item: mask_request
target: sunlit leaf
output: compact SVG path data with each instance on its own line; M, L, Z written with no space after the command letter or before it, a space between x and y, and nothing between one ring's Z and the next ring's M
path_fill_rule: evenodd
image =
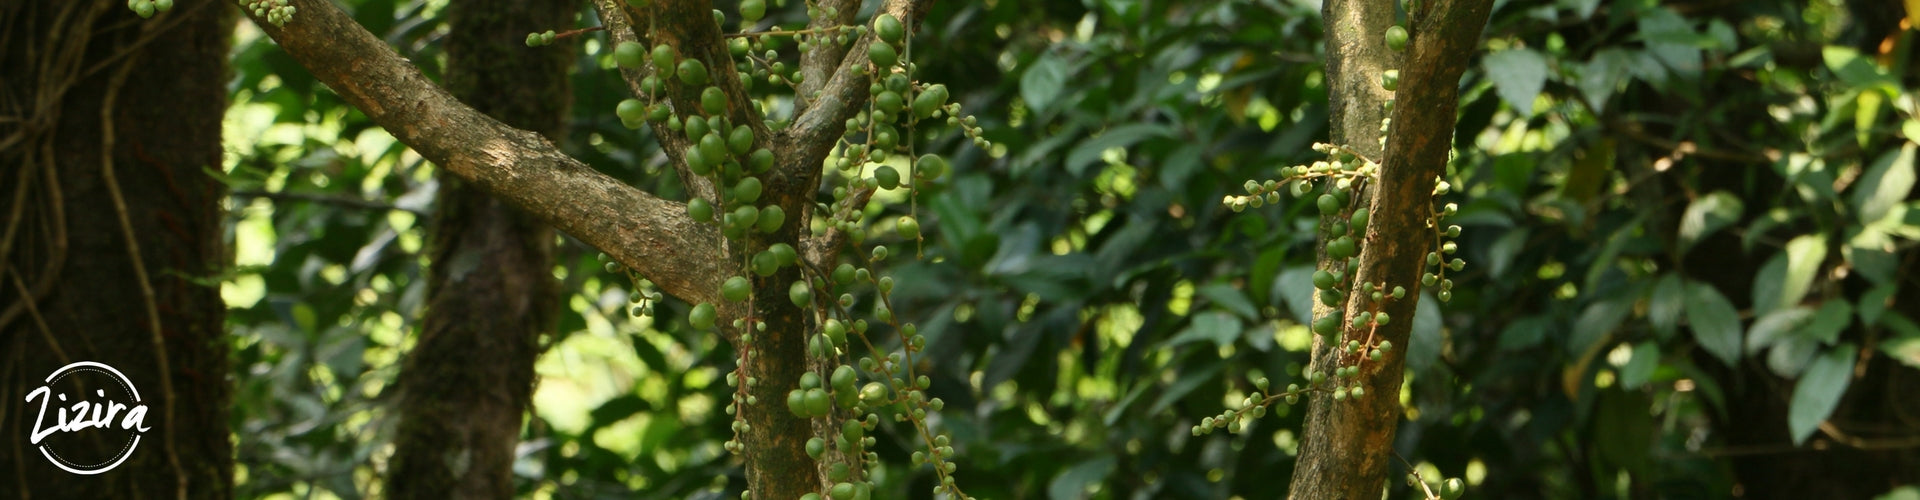
M1737 196L1726 191L1715 191L1692 201L1682 216L1679 229L1680 247L1683 252L1702 239L1716 231L1738 220L1744 209L1744 204Z
M1529 49L1511 49L1490 54L1483 58L1482 63L1484 69L1494 83L1501 98L1522 115L1531 115L1534 101L1544 87L1548 72L1547 59L1536 51Z
M1852 203L1857 211L1861 222L1879 221L1896 204L1905 199L1916 183L1915 161L1916 157L1916 143L1908 142L1896 151L1889 151L1881 155L1875 160L1853 188Z

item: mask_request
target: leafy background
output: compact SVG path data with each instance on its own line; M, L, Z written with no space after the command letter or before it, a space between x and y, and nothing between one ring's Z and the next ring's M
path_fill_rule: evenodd
M1474 496L1527 498L1767 496L1770 475L1844 468L1868 478L1837 496L1920 497L1920 329L1913 291L1920 210L1912 196L1919 125L1912 33L1897 2L1627 2L1500 1L1464 86L1452 172L1465 260L1452 303L1420 302L1396 449L1426 477L1465 477ZM1313 219L1297 199L1236 215L1219 202L1243 183L1312 159L1311 143L1325 140L1328 109L1318 4L1284 0L1090 1L1076 2L938 2L912 46L922 80L946 83L994 141L987 151L950 132L916 136L917 149L949 154L956 170L913 202L874 205L874 213L918 211L929 230L920 260L895 259L895 307L931 338L933 393L949 405L934 421L955 436L962 485L981 498L1272 498L1283 488L1300 441L1302 412L1282 406L1242 435L1191 436L1189 426L1252 391L1251 378L1292 379L1307 361ZM233 413L240 497L376 497L392 435L382 390L391 385L421 308L425 217L437 187L430 166L324 89L248 24L237 33L226 166L237 267L225 284L238 385ZM719 445L730 435L717 382L732 362L726 345L681 327L685 305L669 299L652 318L627 316L625 280L600 270L591 249L563 238L559 258L566 310L537 367L541 380L515 468L523 494L539 498L719 498L738 469ZM610 111L622 95L605 44L591 38L579 45L569 152L611 175L672 198L683 196L648 136L622 128ZM347 0L356 19L437 76L443 0ZM881 430L883 498L924 497L933 475L905 467L912 429ZM769 15L784 24L804 22L803 6L788 4ZM1849 449L1822 456L1796 448L1812 439Z

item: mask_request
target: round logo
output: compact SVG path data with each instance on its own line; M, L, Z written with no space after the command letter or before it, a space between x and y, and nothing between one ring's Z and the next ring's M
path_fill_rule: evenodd
M29 392L25 401L39 405L29 439L50 462L62 469L75 474L92 475L106 472L125 462L137 448L143 433L150 429L143 422L148 410L131 381L115 368L99 362L81 361L64 366L47 377L44 385Z

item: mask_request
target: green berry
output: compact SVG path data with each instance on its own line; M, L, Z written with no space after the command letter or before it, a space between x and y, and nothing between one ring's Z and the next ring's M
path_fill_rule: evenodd
M776 205L771 205L762 210L756 224L756 228L762 233L774 233L783 225L785 216L784 209ZM791 262L787 262L783 264L791 264ZM792 252L789 248L788 253Z
M815 436L807 441L805 448L809 456L817 460L823 456L825 451L825 443L823 439Z
M932 179L940 177L948 167L946 160L942 157L934 154L928 154L920 156L916 163L916 176L925 179Z
M875 65L884 68L888 68L894 66L898 61L898 54L894 47L887 43L883 42L876 42L870 45L868 55L871 62Z
M744 276L733 276L723 283L721 289L722 297L729 301L738 302L746 300L751 292L751 284Z
M754 151L749 155L748 164L750 171L757 174L762 173L769 169L772 165L774 161L774 155L770 150L763 148Z
M1359 234L1363 234L1370 218L1370 213L1369 209L1363 207L1354 210L1349 222L1349 226L1353 233Z
M1458 478L1448 478L1442 484L1440 490L1440 497L1446 500L1454 500L1459 498L1464 494L1466 487L1463 481Z
M710 115L725 115L727 100L725 93L717 87L710 86L702 90L701 97L701 105L703 110Z
M805 391L800 389L789 391L786 402L788 410L796 416L804 418L809 416L805 403Z
M804 406L809 416L823 416L828 415L831 411L831 399L826 391L817 387L805 390L804 399Z
M707 161L717 164L725 161L727 157L727 152L724 140L719 133L710 132L700 137L697 144L703 156Z
M904 36L904 28L901 22L893 15L883 13L876 17L874 25L875 31L881 39L890 43L900 42Z
M699 61L695 59L688 59L681 62L676 69L675 74L683 84L696 86L701 85L705 85L708 81L707 71L704 65Z
M1341 236L1328 244L1327 249L1328 255L1335 259L1346 259L1357 254L1357 250L1355 242L1351 236Z
M949 92L944 84L935 84L925 89L915 96L912 106L915 116L919 118L927 118L932 116L933 112L944 106L949 96Z
M727 143L729 152L737 156L748 154L752 147L755 138L752 129L746 125L738 125L728 134Z
M753 23L757 22L764 17L767 8L764 0L742 0L739 5L741 17L744 23Z
M685 127L686 136L697 142L701 138L705 136L711 132L710 123L705 117L696 115L687 117ZM719 158L713 158L714 161L719 161Z
M874 178L877 184L880 188L889 190L894 189L899 186L900 176L897 170L890 166L883 165L874 170Z
M706 175L712 171L712 165L704 155L696 143L696 145L689 145L683 154L683 158L689 169L693 174L702 176Z
M812 298L812 293L810 288L805 281L794 281L790 287L789 294L790 300L798 307L804 308L811 304Z
M920 233L919 223L911 216L901 216L896 222L895 228L898 235L905 239L916 239Z
M860 390L860 396L862 401L870 405L878 405L885 402L888 396L888 391L886 386L878 382L869 382Z
M621 120L625 122L637 122L645 119L647 113L645 103L634 99L626 99L617 104L616 113Z
M1342 205L1337 197L1332 194L1322 194L1317 198L1316 203L1319 210L1322 215L1332 215L1340 211Z
M771 253L763 251L754 255L751 260L751 267L753 272L757 275L764 277L770 276L776 272L781 267L778 262L777 257Z
M732 190L733 197L736 201L744 203L753 203L757 201L763 192L763 183L756 177L746 177L737 183Z
M1399 71L1396 69L1383 71L1381 85L1384 90L1391 91L1396 91L1399 78Z
M855 268L850 264L841 264L833 271L832 276L834 283L839 284L850 284L854 282L855 272Z
M889 114L898 113L903 107L905 103L901 95L890 90L884 91L875 96L874 101L875 107L879 110Z
M652 50L651 55L652 62L657 69L664 70L673 66L677 56L677 50L672 46L664 43L656 45Z
M700 303L693 307L689 313L689 324L698 330L708 330L712 329L717 318L717 313L715 307L710 303Z
M1385 34L1385 42L1389 49L1396 52L1405 50L1409 37L1408 33L1403 26L1395 25L1388 28Z
M826 321L822 328L822 333L834 347L839 347L845 345L846 339L845 335L846 331L845 324L837 319L830 319Z
M645 64L647 53L645 48L637 42L628 41L617 44L614 54L614 59L619 67L630 69L638 69Z
M1333 274L1327 270L1321 269L1314 272L1312 276L1312 280L1316 288L1324 290L1333 288L1337 284L1337 280Z

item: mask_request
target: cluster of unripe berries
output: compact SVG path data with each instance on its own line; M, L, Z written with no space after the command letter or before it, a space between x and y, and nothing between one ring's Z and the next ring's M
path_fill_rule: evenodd
M550 45L555 41L557 34L552 30L536 33L529 33L526 38L525 43L528 47L537 47Z
M143 18L149 18L157 12L165 12L170 11L174 4L174 0L129 0L128 7L139 16Z
M296 11L295 7L289 4L287 0L238 0L239 5L255 17L265 18L271 24L278 27L291 20ZM153 0L157 3L160 0Z

